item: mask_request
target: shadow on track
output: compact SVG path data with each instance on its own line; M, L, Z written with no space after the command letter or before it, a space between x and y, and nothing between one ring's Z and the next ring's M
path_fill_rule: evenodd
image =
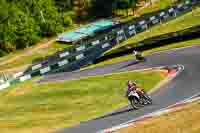
M124 107L126 108L121 108L121 109L114 111L116 112L109 113L105 115L94 119L95 120L96 120L107 117L112 116L118 115L123 113L128 112L135 110L135 109L130 108L128 107Z
M141 62L135 60L133 61L132 62L121 67L119 69L127 68L127 67L138 64L139 63Z

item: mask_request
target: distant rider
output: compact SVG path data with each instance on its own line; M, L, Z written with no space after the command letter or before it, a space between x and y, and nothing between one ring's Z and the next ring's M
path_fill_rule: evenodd
M132 53L136 58L136 59L140 61L144 61L145 59L142 55L142 53L135 50L134 49Z

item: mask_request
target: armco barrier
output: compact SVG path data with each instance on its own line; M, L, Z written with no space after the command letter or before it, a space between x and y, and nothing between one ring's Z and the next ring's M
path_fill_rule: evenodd
M111 48L117 44L125 40L130 37L134 36L138 33L142 32L153 26L163 22L174 18L182 14L191 10L191 7L196 5L200 3L200 1L194 0L187 0L187 1L180 3L177 4L160 12L142 20L126 22L115 26L111 29L106 32L101 33L95 37L89 40L88 39L86 44L81 46L77 46L72 48L64 49L65 50L59 52L52 56L50 56L45 60L43 60L40 62L31 66L30 68L25 71L23 75L19 77L15 80L12 82L22 82L32 78L34 76L46 74L52 72L65 71L69 71L77 69L84 65L86 65L92 62L104 52ZM7 83L1 86L0 85L0 89L8 87L12 83Z

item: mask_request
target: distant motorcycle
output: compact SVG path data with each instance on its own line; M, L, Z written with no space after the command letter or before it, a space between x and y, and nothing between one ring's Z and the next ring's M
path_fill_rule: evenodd
M146 60L143 55L139 52L135 51L133 51L134 56L135 56L137 61L141 62L145 62Z
M140 62L145 62L147 60L141 55L143 54L136 54L138 55L134 55L136 56L136 60Z

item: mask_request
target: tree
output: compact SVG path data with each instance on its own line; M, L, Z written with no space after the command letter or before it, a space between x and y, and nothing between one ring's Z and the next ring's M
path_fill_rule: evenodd
M112 15L113 2L114 4L115 0L92 0L91 3L91 8L90 12L91 16L102 17L108 17Z
M132 9L133 13L134 12L136 5L136 1L134 0L117 0L117 8L120 9L125 9L127 12L127 17L128 15L128 10L131 9Z
M62 32L63 30L63 21L62 23L61 15L55 5L54 0L1 0L0 3L0 45L1 53L15 51L13 50L24 48L29 46L33 44L40 38L43 33L47 33L48 35L53 35L57 33L58 32Z

